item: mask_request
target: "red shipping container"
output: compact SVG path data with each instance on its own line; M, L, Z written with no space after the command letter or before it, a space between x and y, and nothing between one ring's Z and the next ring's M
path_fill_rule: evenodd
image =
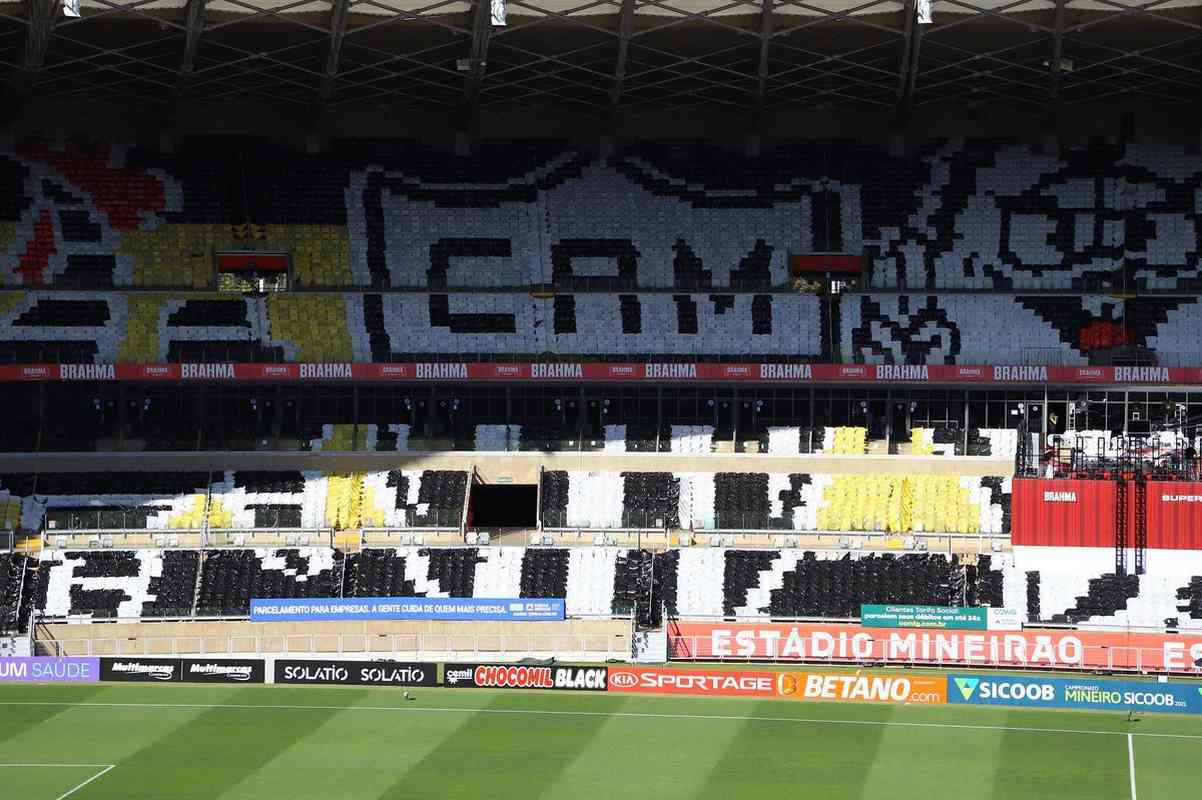
M1012 506L1012 544L1020 546L1092 547L1113 547L1115 543L1114 513L1117 494L1115 483L1110 481L1031 479L1015 479L1013 483Z
M1146 503L1147 545L1149 549L1202 549L1202 482L1168 482L1148 481L1146 488ZM1130 542L1134 547L1134 532Z

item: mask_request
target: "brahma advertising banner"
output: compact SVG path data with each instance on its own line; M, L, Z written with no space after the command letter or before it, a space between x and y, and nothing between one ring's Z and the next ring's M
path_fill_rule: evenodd
M444 686L456 688L527 689L605 691L608 685L608 668L549 665L503 664L445 664L444 669Z
M460 598L387 597L375 598L251 599L251 621L355 621L388 620L486 621L563 621L566 617L565 599L559 598L532 599L528 598Z
M277 658L274 663L274 682L278 684L321 684L387 686L434 686L438 685L437 664L384 661L283 660Z
M947 680L942 676L815 673L797 671L765 670L689 669L644 667L609 667L609 690L613 692L721 697L736 697L861 703L944 704L947 699Z
M1202 685L1091 679L1087 678L1038 678L1011 676L982 676L950 675L949 679L948 702L955 704L1008 706L1114 711L1135 711L1202 714Z
M750 660L850 662L874 661L887 663L1032 667L1122 669L1192 673L1194 663L1202 657L1202 636L1192 636L1114 631L1058 630L982 631L870 628L833 624L737 623L680 623L669 630L669 651L674 660Z
M93 657L9 657L0 659L0 682L78 683L85 682L95 682L100 680L100 659Z
M188 659L140 657L103 657L99 659L99 680L106 682L181 682L204 683L265 683L264 661L247 659Z

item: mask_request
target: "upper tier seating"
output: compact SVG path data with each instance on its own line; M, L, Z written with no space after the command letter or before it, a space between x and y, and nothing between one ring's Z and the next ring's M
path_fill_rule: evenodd
M216 529L357 529L365 527L421 528L460 527L466 495L467 473L462 471L400 470L389 472L339 474L304 471L197 473L168 472L150 473L57 473L0 475L0 489L20 499L20 527L33 532L44 528L49 533L96 529L163 532L203 529Z
M1138 297L1120 301L1111 296L844 294L836 297L790 294L561 294L545 300L522 293L325 293L256 297L120 292L41 291L0 292L0 363L337 362L539 360L549 355L601 361L681 360L766 361L796 360L904 364L1089 364L1094 355L1122 347L1154 355L1167 365L1202 363L1202 343L1193 333L1202 322L1202 311L1195 297ZM570 319L559 313L564 303L572 307ZM330 432L315 430L311 438L320 439Z
M291 253L293 279L305 285L424 288L522 286L553 283L568 290L658 288L754 291L788 282L787 254L862 253L874 288L1001 290L1197 289L1202 216L1198 157L1179 145L1094 141L1058 154L1039 154L1020 144L1000 140L932 141L898 157L879 147L845 141L803 141L780 144L755 159L699 142L638 142L605 159L580 152L559 141L487 142L470 158L408 140L335 142L331 152L313 157L247 139L185 139L175 155L113 145L23 141L0 155L0 283L18 285L211 287L213 251L255 247ZM261 236L248 244L234 228L250 222Z
M697 530L755 530L1002 533L1010 531L1011 478L999 476L891 476L755 473L628 473L569 471L544 471L540 518L545 527L601 529L682 527Z

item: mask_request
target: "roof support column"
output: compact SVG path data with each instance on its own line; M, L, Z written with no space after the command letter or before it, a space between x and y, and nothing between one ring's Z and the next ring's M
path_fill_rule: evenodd
M1 100L0 121L7 123L15 121L36 84L44 63L50 36L56 24L62 0L27 0L28 28L22 57L19 65L14 71L7 99Z
M188 0L185 9L185 45L181 58L179 75L177 79L173 98L165 112L163 122L160 127L160 148L167 152L173 152L177 133L179 112L192 80L200 42L206 19L206 0Z
M1060 95L1063 60L1063 38L1068 0L1055 0L1053 31L1053 49L1050 67L1048 112L1045 120L1043 148L1045 152L1054 153L1059 149L1058 135L1061 110L1061 99Z
M749 157L755 157L759 155L765 124L766 95L769 73L769 57L773 34L773 15L774 5L773 0L761 0L759 38L760 36L760 48L757 72L752 127L748 138L746 151Z
M459 128L455 144L456 152L462 155L469 151L479 129L479 99L487 68L487 57L492 32L490 0L475 0L473 23L473 32L470 59L470 70L465 81L460 113Z
M318 150L318 140L328 101L332 94L340 66L341 48L345 37L350 6L350 0L334 0L331 7L330 30L330 37L328 45L326 69L314 104L307 140L307 149L312 152Z
M608 114L602 130L601 153L606 156L612 153L613 141L618 125L618 111L626 77L629 46L632 37L635 0L622 0L619 19L618 34L618 50L615 60L610 89Z

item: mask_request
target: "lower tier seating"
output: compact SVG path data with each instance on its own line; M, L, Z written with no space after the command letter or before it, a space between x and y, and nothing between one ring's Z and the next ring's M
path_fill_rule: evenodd
M27 620L23 619L22 608L24 599L23 594L28 558L22 554L12 553L0 553L0 633L15 632L21 629Z
M1005 533L1010 530L1011 478L1000 476L894 476L744 473L626 473L571 471L547 471L542 474L541 519L545 527L605 529L639 527L647 528L738 529L813 531L839 531Z
M1005 570L1005 599L1008 606L1021 609L1027 621L1103 625L1113 627L1171 627L1202 632L1202 552L1189 550L1148 550L1146 574L1121 576L1115 574L1115 557L1113 548L1017 547L1014 552L1013 565Z

